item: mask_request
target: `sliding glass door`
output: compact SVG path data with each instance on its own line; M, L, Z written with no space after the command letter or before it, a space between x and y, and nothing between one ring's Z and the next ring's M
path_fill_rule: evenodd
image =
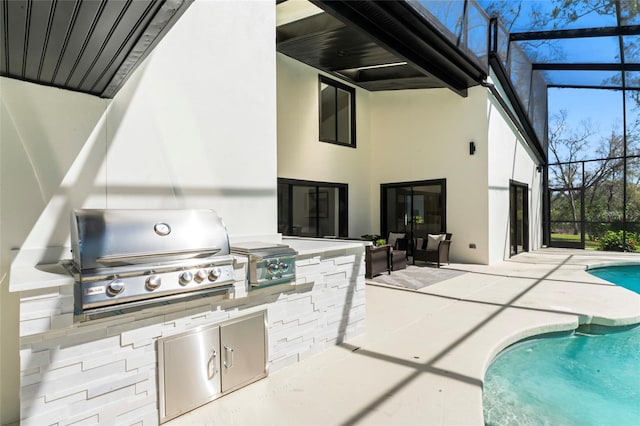
M332 236L343 237L348 237L347 184L305 181L288 179L278 179L278 232L291 236L318 237Z
M386 184L381 185L381 230L384 236L391 232L404 232L410 240L419 237L424 237L428 234L446 232L446 179Z
M528 185L511 181L510 186L510 255L512 256L524 251L528 251L529 244L528 205Z

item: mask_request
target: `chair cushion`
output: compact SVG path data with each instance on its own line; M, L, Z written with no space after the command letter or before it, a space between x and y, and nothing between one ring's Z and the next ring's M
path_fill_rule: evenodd
M446 234L428 234L427 239L427 245L426 250L438 250L438 247L440 242L445 240L446 236Z
M390 232L389 234L387 243L392 247L395 247L398 239L402 239L405 238L406 233L396 233Z

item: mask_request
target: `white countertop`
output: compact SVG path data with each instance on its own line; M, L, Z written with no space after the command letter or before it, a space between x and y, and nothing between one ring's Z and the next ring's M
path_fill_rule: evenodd
M63 247L52 247L44 249L12 250L12 260L9 284L9 292L16 292L68 285L72 285L75 281L72 275L69 274L62 264L62 257L70 257L70 252L69 248Z
M288 237L283 237L282 244L287 244L298 252L298 254L302 255L318 253L329 251L363 247L371 243L366 241L346 240L327 238L328 239L312 238Z

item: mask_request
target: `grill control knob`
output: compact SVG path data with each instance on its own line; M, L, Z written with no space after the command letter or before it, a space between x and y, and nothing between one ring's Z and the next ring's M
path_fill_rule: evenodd
M161 284L161 277L156 275L151 275L151 276L147 278L145 285L146 288L151 291L157 289Z
M209 273L208 277L210 281L215 281L220 277L221 273L220 268L215 267L217 268L212 268L209 272Z
M107 294L111 296L115 296L119 294L124 290L125 286L124 281L120 279L114 279L114 280L110 282L107 286Z
M269 263L267 266L267 272L270 274L274 274L278 269L278 263Z
M287 271L289 267L286 263L282 262L281 261L278 265L278 270L281 272L285 272Z
M185 271L180 274L179 283L184 286L188 284L192 281L194 277L192 272L188 271Z
M208 274L206 270L204 269L200 269L196 272L195 277L195 279L197 282L201 282L207 279Z

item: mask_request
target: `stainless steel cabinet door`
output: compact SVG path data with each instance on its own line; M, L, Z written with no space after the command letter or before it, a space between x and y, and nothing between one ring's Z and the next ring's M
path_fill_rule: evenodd
M221 353L222 391L227 392L266 376L266 337L264 312L248 317L244 317L237 321L220 326L221 344Z
M203 404L211 400L221 392L220 359L219 353L220 343L219 326L211 326L203 329L197 329L192 332L163 339L158 341L159 348L159 375L161 422L167 420Z

